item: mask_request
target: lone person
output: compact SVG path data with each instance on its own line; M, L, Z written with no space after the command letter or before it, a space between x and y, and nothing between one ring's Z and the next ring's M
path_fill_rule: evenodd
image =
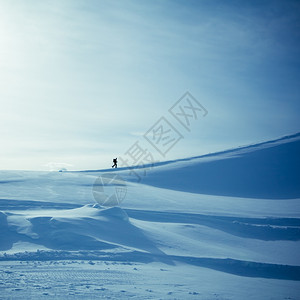
M117 158L115 158L114 160L113 158L113 163L112 168L117 168Z

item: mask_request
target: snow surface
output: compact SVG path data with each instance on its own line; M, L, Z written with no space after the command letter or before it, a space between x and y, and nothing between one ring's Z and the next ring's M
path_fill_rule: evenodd
M300 133L276 140L199 157L161 163L136 170L145 174L140 182L126 169L74 172L0 171L0 299L76 298L147 299L299 299L300 289ZM126 182L127 190L126 197L119 207L103 208L95 201L93 191L98 178L108 172L120 175Z

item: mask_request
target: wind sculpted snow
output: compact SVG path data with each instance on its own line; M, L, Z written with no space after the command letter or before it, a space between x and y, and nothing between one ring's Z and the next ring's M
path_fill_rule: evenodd
M162 165L149 172L143 179L143 183L159 187L203 194L253 198L276 199L287 199L300 198L300 135L298 134L286 138L241 148L189 159L170 162L169 164Z
M127 169L113 170L127 181L127 195L120 207L106 208L100 206L93 197L93 186L99 176L108 171L58 172L0 171L0 292L3 299L62 297L116 298L161 299L297 299L300 286L300 250L299 147L299 134L278 140L200 157L157 164L139 183L132 181ZM42 285L39 278L47 278Z

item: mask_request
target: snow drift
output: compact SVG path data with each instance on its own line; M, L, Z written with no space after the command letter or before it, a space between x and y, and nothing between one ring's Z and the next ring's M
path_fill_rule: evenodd
M213 154L171 162L165 165L156 168L145 177L143 183L159 187L210 195L218 195L253 198L280 199L287 199L300 198L300 133L276 140Z
M97 269L110 262L133 282L144 287L143 291L132 290L132 283L127 286L130 297L137 296L141 299L147 299L151 291L152 298L187 299L201 294L205 298L213 297L208 291L217 290L222 294L221 298L250 299L254 289L264 298L276 294L278 298L295 297L299 289L300 275L300 189L299 173L300 133L277 140L203 156L156 164L139 183L134 182L127 169L113 170L127 181L127 195L120 207L104 209L97 204L93 197L93 186L99 176L108 170L77 172L52 172L0 171L0 264L5 268L13 268L0 273L0 280L15 284L17 289L11 289L5 284L4 295L15 300L17 291L21 290L31 298L32 294L41 296L34 285L25 285L18 279L21 275L30 282L31 270L36 267L35 261L43 262L46 272L50 269L53 261L67 261L73 266L68 268L68 274L73 274L75 264L79 261L89 261L89 266L78 266L72 282L77 285L78 292L87 295L87 291L82 289L82 283L75 280L80 272L93 272L91 268ZM89 286L94 285L94 290L88 292L89 298L101 296L119 298L125 293L96 286L94 275L90 275ZM53 270L46 276L53 279L51 284L56 290L51 296L64 295L66 291L57 285ZM112 286L120 285L123 280L110 277L108 268L101 276ZM26 261L28 266L21 273L14 263ZM154 282L151 289L145 288L146 282ZM142 276L148 271L147 280ZM241 290L240 285L249 287ZM199 281L206 283L200 287ZM161 287L156 286L159 279Z

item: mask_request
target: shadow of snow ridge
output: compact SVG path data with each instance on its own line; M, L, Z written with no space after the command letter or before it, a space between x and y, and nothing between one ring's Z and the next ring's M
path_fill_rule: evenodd
M268 241L282 240L299 241L300 239L300 218L253 218L217 216L187 213L169 212L164 212L141 210L125 209L129 217L145 221L173 223L195 224L202 225L223 231L230 234L241 237L257 239Z
M12 254L5 254L0 256L0 261L31 261L70 260L111 261L128 264L139 263L150 263L156 261L160 261L170 265L170 262L177 262L184 263L200 267L212 269L218 271L245 277L251 277L287 280L300 281L300 266L296 266L277 264L261 263L257 262L232 259L226 258L227 259L216 258L196 257L184 256L166 255L162 255L138 251L130 251L115 253L111 253L103 251L41 251L31 252L23 252Z

